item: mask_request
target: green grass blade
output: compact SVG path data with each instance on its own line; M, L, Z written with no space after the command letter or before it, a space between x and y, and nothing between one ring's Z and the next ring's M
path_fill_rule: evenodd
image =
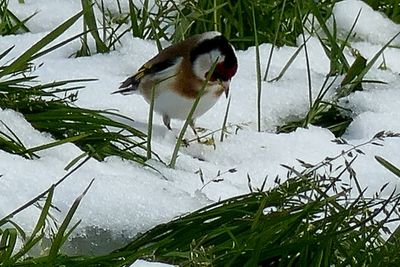
M90 136L90 134L81 134L83 135L75 136L71 137L56 141L46 144L37 146L26 150L26 153L32 153L58 146L59 146L66 143L72 143L77 142Z
M26 18L21 21L21 20L17 18L17 16L10 11L8 9L8 14L13 21L16 22L16 23L10 31L12 32L16 32L20 29L24 32L30 32L29 28L24 24L37 14L36 12Z
M106 45L101 39L99 34L95 16L93 6L93 4L91 0L81 0L82 5L84 14L84 22L92 36L95 41L97 53L105 53L109 52L109 50Z
M38 232L44 230L46 226L46 220L49 214L50 209L53 198L53 197L55 186L53 186L55 185L51 186L47 194L46 200L34 229L30 235L29 239L25 242L21 250L13 256L13 262L15 262L20 258L27 254L32 247L39 241L41 240L44 235L43 231L39 236L37 236Z
M391 163L383 158L379 156L375 156L375 158L381 165L394 174L398 177L400 178L400 169L395 166Z
M273 43L272 44L270 51L266 68L263 79L263 81L267 81L268 76L270 67L271 66L273 54L278 37L280 28L282 24L282 20L286 4L286 0L284 0L282 4L281 12L280 13L276 31Z
M34 55L40 51L43 48L62 34L69 28L81 17L83 13L79 12L67 20L32 46L20 56L2 70L0 72L0 77L10 74L25 68L25 67Z
M89 31L85 31L69 38L53 46L38 53L37 53L31 57L31 60L33 60L42 56L63 46L78 38L79 38L89 33Z
M332 34L328 28L321 12L317 5L318 5L318 2L310 1L309 0L313 14L316 18L317 19L322 30L327 37L328 38L328 42L331 47L330 53L329 53L328 57L329 57L331 61L339 60L344 71L346 73L349 67L349 64L346 58L338 44L334 34ZM339 70L331 70L331 72L337 71Z
M0 247L0 263L4 263L4 267L9 265L9 261L15 248L17 239L17 231L12 228L8 228L1 232Z
M223 142L225 133L226 133L227 129L226 124L227 126L228 114L230 109L231 97L230 95L229 97L223 121L221 129L220 142Z
M312 36L309 36L306 41L306 42L300 45L289 59L278 75L278 76L268 81L270 82L274 82L280 80L284 75L289 68L290 66L294 61L297 57L298 55L302 50L305 44L311 37Z
M371 59L365 67L360 73L355 80L355 82L362 82L362 80L378 59L386 48L400 35L400 32L399 32L393 36ZM353 86L355 86L354 84Z
M253 18L253 22L254 38L255 42L256 62L256 67L257 87L257 131L260 132L261 130L261 112L262 114L261 105L262 89L261 70L260 53L259 49L259 45L257 27L254 2L251 9Z
M74 214L76 211L82 199L86 194L93 183L95 179L92 179L92 180L82 194L76 199L71 207L68 212L65 218L59 228L50 248L49 255L49 261L54 263L61 247L65 241L65 237L68 235L65 235L65 234Z
M147 134L147 160L151 159L152 152L151 148L152 136L153 125L154 105L155 92L156 84L154 84L151 89L151 99L149 107L148 129Z
M207 74L206 78L202 87L197 94L197 96L188 114L184 124L177 139L171 159L169 166L171 168L175 168L176 162L178 155L179 149L181 145L184 135L186 132L187 128L191 122L192 121L192 117L195 111L200 100L204 93L208 83L210 80L211 76L213 73L217 64L217 63L218 58L213 64Z
M2 59L16 46L14 45L9 48L5 50L5 51L0 54L0 59Z

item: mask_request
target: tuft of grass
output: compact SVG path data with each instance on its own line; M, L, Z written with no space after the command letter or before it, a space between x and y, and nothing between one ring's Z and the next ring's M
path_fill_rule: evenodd
M396 23L400 24L400 1L398 0L389 0L391 1L383 0L362 0L369 5L375 10L379 11L383 13L389 18Z
M172 0L163 1L157 0L153 2L148 0L144 0L140 7L134 4L133 0L129 0L129 13L126 15L130 23L130 29L133 36L143 39L151 39L156 40L159 50L161 49L160 39L171 40L171 34L174 23L173 21L177 15L176 14L178 7Z
M8 4L9 0L0 0L0 34L1 36L10 35L21 33L29 32L29 28L25 25L27 21L29 21L32 17L36 15L36 13L34 13L28 17L22 20L19 19L13 12L8 9Z
M352 145L341 139L332 140L345 148L339 155L328 157L314 164L299 160L300 167L282 166L288 170L286 182L282 182L278 176L274 179L276 186L264 192L265 180L259 189L249 185L251 193L218 202L165 224L160 225L137 237L125 246L106 255L96 256L68 256L60 253L60 248L77 224L70 226L72 217L82 198L90 186L75 201L67 215L54 235L49 254L28 258L31 248L43 239L46 220L49 216L54 189L89 159L88 157L50 188L4 218L0 220L0 244L5 248L0 251L0 265L28 266L33 264L59 266L126 266L141 258L185 266L280 266L351 266L360 264L364 266L395 266L400 260L398 249L400 242L400 226L392 232L388 225L400 222L400 215L397 209L400 202L400 196L393 193L388 197L380 198L385 185L372 197L366 197L358 182L356 173L352 167L358 156L364 154L362 148L367 145L377 145L382 146L382 142L388 137L400 137L399 133L379 132L370 140L358 145ZM39 218L32 234L28 236L22 228L12 222L12 217L46 197ZM398 176L399 169L381 158L376 159ZM23 239L23 245L19 250L16 246L17 237ZM220 171L212 182L219 180ZM235 168L226 172L236 172Z
M76 93L66 93L64 97L60 98L57 93L65 91L77 90L82 87L61 88L57 87L61 84L67 84L91 80L70 80L61 82L34 86L20 85L18 81L5 88L0 87L0 94L2 97L0 100L0 107L12 109L23 114L26 120L37 130L50 133L57 141L36 147L27 149L16 149L12 152L27 156L38 151L70 142L75 144L89 155L99 160L103 160L106 156L116 155L126 159L132 160L143 164L146 158L138 152L145 151L145 134L125 124L115 121L107 116L122 117L121 115L113 112L80 108L73 105L77 97Z
M12 154L16 154L21 155L28 159L31 159L38 158L38 156L32 152L28 151L28 149L24 146L23 142L19 139L16 133L8 126L2 121L0 119L0 123L4 129L4 131L0 129L0 148L4 151Z
M400 216L396 208L400 201L400 195L391 194L388 198L368 197L364 196L364 189L360 188L355 171L351 168L358 154L364 154L361 147L371 144L380 144L385 138L399 136L398 134L381 132L365 143L355 146L350 145L342 139L335 140L336 143L349 147L337 156L327 157L316 165L299 160L302 167L298 169L284 165L288 170L288 180L282 183L279 178L275 178L276 186L265 192L258 191L219 202L165 224L160 225L143 234L124 247L102 258L92 258L90 262L92 267L100 262L120 266L134 261L138 258L154 260L182 266L266 266L327 266L338 265L342 266L353 265L375 266L381 264L389 267L399 261L400 255L395 249L399 244L398 230L390 231L388 227L389 223L399 222ZM354 187L341 183L349 178ZM383 234L390 235L389 239L384 239ZM344 164L336 163L340 159Z
M84 12L83 31L81 38L81 48L75 54L76 57L85 56L89 56L95 53L107 53L115 49L121 38L131 30L126 26L129 15L121 11L123 10L119 6L119 13L114 13L105 7L103 0L98 1L96 0L81 0L82 10ZM95 46L93 52L89 43L90 37L93 39ZM96 11L99 11L101 18L96 18Z
M256 21L259 43L271 42L278 46L287 45L295 45L297 36L301 33L304 19L310 12L312 8L312 1L290 2L283 0L276 1L272 3L259 1L242 0L231 2L219 0L202 0L198 1L186 0L177 3L171 0L163 1L159 0L153 1L143 0L140 5L136 5L133 0L129 0L129 10L120 10L118 14L111 15L113 21L120 25L127 24L132 35L139 38L156 40L159 47L162 39L175 43L195 34L215 30L219 31L229 39L236 48L243 49L255 45L255 30L253 25ZM336 0L327 0L317 4L320 12L325 20L329 17L331 8ZM256 17L252 17L252 5L257 12ZM302 10L300 14L297 10L299 4ZM108 13L100 8L103 14ZM88 44L86 39L83 44ZM88 2L90 0L81 0Z
M93 179L82 194L76 199L59 227L50 213L54 208L52 204L55 188L82 166L90 158L87 157L57 182L48 189L9 214L0 219L0 266L25 266L40 265L40 257L32 262L32 250L42 242L45 236L49 231L50 223L52 220L58 230L52 231L54 238L49 248L49 253L46 257L46 264L55 264L60 254L59 253L62 245L68 238L80 222L79 220L73 227L69 227L72 218L82 199L89 189L95 179ZM41 208L41 212L32 232L28 234L16 223L13 221L13 217L34 205L36 205ZM17 240L22 241L22 245L17 245Z
M277 127L277 133L286 133L291 132L299 127L306 128L309 124L316 125L329 129L337 138L342 135L352 121L351 114L350 110L348 110L338 105L338 103L334 100L330 101L326 101L325 98L326 94L332 89L338 76L331 78L327 76L318 94L314 100L311 104L311 106L304 117L297 120L294 120L287 122L283 125Z
M333 18L333 28L329 29L321 12L317 3L313 2L312 7L313 14L319 24L318 26L322 31L326 37L322 38L318 32L309 29L310 34L315 33L324 48L327 56L330 60L330 70L318 94L315 98L310 94L312 93L310 70L306 44L307 40L302 33L303 43L288 62L279 75L271 81L279 80L284 74L294 59L299 53L301 49L305 49L305 54L307 66L309 99L309 109L304 117L299 119L287 122L283 125L277 127L277 132L289 132L293 131L299 127L306 127L310 124L324 127L330 130L337 137L343 134L352 121L351 114L351 110L345 109L339 105L340 100L354 92L363 90L362 84L367 82L384 83L380 81L367 81L364 77L369 71L393 40L400 35L400 32L394 36L368 61L356 51L355 53L355 60L350 66L344 54L344 50L348 44L349 38L359 18L360 11L344 41L338 40L336 32L335 20ZM344 73L344 77L338 87L333 88L334 81ZM324 99L329 90L334 90L336 94L329 100ZM328 82L333 75L333 79L331 83Z
M238 49L244 49L255 44L255 38L253 25L252 6L258 11L255 18L257 26L259 43L273 43L278 46L287 45L296 45L296 39L300 34L302 30L304 17L310 13L312 6L311 1L289 1L282 0L270 2L266 1L260 1L240 0L232 2L228 2L220 0L201 0L194 4L192 0L182 1L183 8L181 9L186 21L191 22L184 25L187 25L186 34L188 35L216 29L225 35ZM326 20L329 16L329 11L335 0L328 0L317 3ZM302 15L297 12L297 4L301 5ZM216 12L219 15L215 17Z
M318 28L316 31L312 29L307 30L310 32L314 32L319 39L321 44L323 47L327 56L330 60L330 70L329 75L333 76L339 74L347 73L349 68L349 64L344 54L344 49L348 44L348 40L359 18L360 12L358 14L346 38L342 43L337 37L337 31L335 18L333 16L333 26L332 30L327 26L326 21L326 17L322 14L320 9L317 3L311 1L312 13L317 21L318 22L318 26L325 36L324 38L320 36ZM311 22L312 27L316 26ZM332 12L332 8L329 12L331 14Z
M37 130L50 133L57 140L52 143L26 149L20 141L15 136L3 132L1 140L6 142L6 146L0 148L6 151L32 158L35 152L69 142L73 143L84 151L84 155L89 155L101 161L108 156L114 155L143 164L146 159L142 152L146 151L146 135L131 126L115 121L109 117L113 116L128 119L114 112L84 109L77 107L72 103L77 99L77 90L83 86L77 86L65 87L74 83L92 81L93 79L70 80L36 85L34 83L37 77L28 75L31 67L31 60L54 50L69 42L63 42L43 51L45 47L74 24L83 13L80 12L63 23L35 44L12 62L0 68L0 108L7 109L12 109L23 114L25 118ZM0 54L0 59L9 54L12 47ZM72 41L78 35L67 41Z
M95 42L96 53L108 53L111 49L105 44L105 40L100 37L99 29L97 25L94 9L94 2L91 0L81 0L81 3L84 17L83 22L83 28L85 33L81 39L82 46L80 50L76 53L76 57L87 56L91 55L90 47L88 43L88 34L89 32Z

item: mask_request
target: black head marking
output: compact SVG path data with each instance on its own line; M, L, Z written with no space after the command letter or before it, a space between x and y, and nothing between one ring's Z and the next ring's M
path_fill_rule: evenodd
M213 38L204 40L199 43L190 53L190 60L192 64L199 55L205 54L217 49L221 52L221 54L225 56L224 65L227 69L234 68L237 64L237 60L233 49L226 38L222 34Z

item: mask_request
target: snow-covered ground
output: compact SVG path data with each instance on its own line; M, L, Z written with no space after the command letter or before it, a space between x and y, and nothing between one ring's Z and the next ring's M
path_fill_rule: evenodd
M247 174L251 177L253 187L259 187L268 174L267 186L274 186L273 177L280 175L283 179L287 172L280 164L298 166L297 158L314 164L329 156L335 156L345 148L333 143L334 135L326 129L311 126L307 129L301 129L289 134L277 134L272 130L287 119L306 114L308 104L307 72L304 54L300 54L282 79L273 83L263 82L262 105L262 132L256 132L256 80L254 47L245 51L237 51L239 71L232 81L230 92L232 99L228 122L232 125L231 132L223 142L219 142L219 132L215 136L216 142L215 147L194 143L182 149L175 169L171 169L155 161L150 161L163 175L132 162L109 156L103 163L92 159L58 187L55 192L54 203L62 212L56 217L63 218L76 197L81 194L92 178L96 178L74 217L82 220L77 232L95 235L105 229L117 243L157 225L216 201L249 192ZM36 60L36 64L45 63L32 74L38 75L41 82L81 78L97 78L95 82L86 83L86 88L80 91L77 106L95 109L116 109L135 120L134 126L146 131L147 126L148 106L140 95L125 96L109 94L119 87L120 82L130 75L158 51L154 42L133 38L128 34L122 38L122 45L110 53L78 58L68 57L80 48L80 42L76 41ZM354 120L343 137L350 143L356 145L368 140L381 130L400 132L400 48L388 48L384 54L388 70L378 70L381 58L367 75L367 79L384 81L388 84L365 84L364 91L352 94L348 99ZM82 152L72 144L65 145L39 152L40 159L30 160L0 151L0 217L4 216L48 188L66 173L64 167ZM10 0L10 8L18 17L23 18L37 11L36 15L27 23L31 33L0 37L0 53L15 44L11 54L6 60L17 56L66 19L81 10L80 1L56 0L26 0L24 5ZM352 47L358 49L365 58L370 59L393 36L400 31L400 27L359 1L349 0L337 3L334 12L339 33L345 37L361 7L360 21L355 28L356 35L351 41ZM361 155L355 163L354 168L361 184L371 194L379 190L383 184L390 183L384 193L388 195L400 184L398 179L373 159L376 154L400 167L400 139L387 139L383 147L369 146L362 148L366 155ZM17 112L10 110L0 110L0 119L13 130L28 148L54 141L49 134L38 132ZM172 120L172 133L163 126L161 117L156 115L154 125L153 148L165 162L169 162L182 122ZM317 38L311 38L308 43L314 96L318 92L329 69L329 62ZM221 127L227 103L226 98L222 98L208 113L197 120L197 125L214 131ZM282 47L274 52L269 78L276 77L297 48L293 47ZM14 220L27 229L33 226L40 210L32 208L18 215ZM198 173L200 168L206 182L223 172L233 168L238 171L222 174L223 182L207 184L204 188ZM263 44L260 49L264 72L271 44ZM62 38L74 35L82 31L82 22L77 22ZM108 0L106 4L112 7L114 1ZM347 52L349 61L353 61L351 54ZM393 44L400 45L398 37ZM236 134L236 125L242 126ZM194 137L188 132L188 137Z

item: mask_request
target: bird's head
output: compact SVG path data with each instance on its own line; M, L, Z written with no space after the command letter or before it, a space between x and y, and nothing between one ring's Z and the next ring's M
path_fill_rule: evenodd
M225 37L218 32L208 32L203 34L194 48L190 51L190 60L192 64L193 72L200 80L205 80L210 70L216 62L215 68L210 77L210 83L221 83L224 88L226 94L228 94L229 86L231 78L236 74L238 66L237 60L233 46L228 41Z

